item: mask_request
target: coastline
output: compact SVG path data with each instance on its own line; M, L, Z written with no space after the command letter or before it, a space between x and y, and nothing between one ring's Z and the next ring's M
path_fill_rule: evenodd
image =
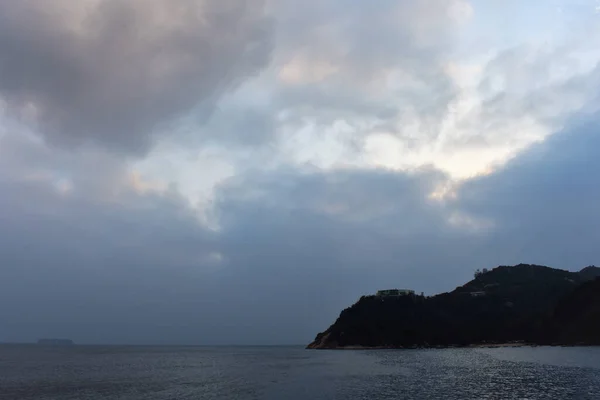
M369 350L385 349L458 348L489 348L551 346L583 346L600 345L600 267L587 267L578 272L573 272L536 265L520 264L515 266L500 266L484 273L475 274L475 278L451 292L426 297L403 293L399 290L380 291L373 295L362 296L355 303L341 311L338 317L331 326L317 335L307 348L312 349Z
M304 349L311 350L345 350L349 351L372 350L413 350L436 349L443 349L470 348L477 349L510 348L517 348L554 347L595 347L595 345L582 343L576 344L547 344L525 343L479 343L481 344L459 345L437 346L412 346L408 347L396 346L362 346L358 345L333 347L324 347L308 346Z

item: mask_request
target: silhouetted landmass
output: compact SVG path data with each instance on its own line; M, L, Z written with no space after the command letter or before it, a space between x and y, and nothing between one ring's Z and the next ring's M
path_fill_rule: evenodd
M37 342L38 345L53 346L70 346L75 345L73 341L69 339L39 339Z
M552 343L557 343L571 345L600 345L600 278L596 278L595 280L585 283L562 299L557 306L549 322L546 326L546 330L551 333Z
M463 346L467 345L516 342L537 343L552 343L559 342L592 344L592 330L598 327L597 323L588 321L591 316L598 316L600 311L600 293L594 295L595 282L583 285L588 281L600 276L600 268L588 267L579 272L572 272L535 265L521 264L513 267L501 266L490 271L476 272L476 278L451 292L430 297L420 296L364 296L354 305L342 311L335 323L325 331L317 335L315 339L308 347L322 349L366 347L401 348L410 347ZM558 329L562 322L572 317L572 331ZM572 312L572 307L577 307L577 313ZM588 308L588 302L597 306Z
M594 280L599 277L600 277L600 268L599 268L595 266L589 266L585 268L584 268L578 273L583 280L588 281Z

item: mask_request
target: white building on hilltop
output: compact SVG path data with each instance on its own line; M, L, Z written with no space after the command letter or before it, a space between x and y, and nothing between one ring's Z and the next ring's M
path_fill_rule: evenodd
M415 294L414 290L402 289L388 289L386 290L378 290L376 294L376 296L384 297L393 296L408 296L413 295Z

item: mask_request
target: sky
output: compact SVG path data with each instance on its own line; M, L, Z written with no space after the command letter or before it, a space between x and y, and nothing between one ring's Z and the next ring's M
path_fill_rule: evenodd
M451 290L471 279L475 269L522 263L535 263L574 271L599 262L600 213L600 1L589 0L303 0L0 0L0 341L32 341L42 337L68 337L79 343L138 344L306 344L362 295L386 288L407 288L430 295Z

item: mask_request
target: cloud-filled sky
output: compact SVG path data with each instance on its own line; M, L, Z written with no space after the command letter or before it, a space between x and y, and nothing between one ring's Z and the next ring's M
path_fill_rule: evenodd
M430 294L451 290L471 278L474 269L527 262L574 270L599 262L600 222L600 64L600 3L594 0L376 0L372 2L340 0L0 0L0 341L30 341L42 337L68 337L80 343L255 344L307 343L360 295L393 286Z

